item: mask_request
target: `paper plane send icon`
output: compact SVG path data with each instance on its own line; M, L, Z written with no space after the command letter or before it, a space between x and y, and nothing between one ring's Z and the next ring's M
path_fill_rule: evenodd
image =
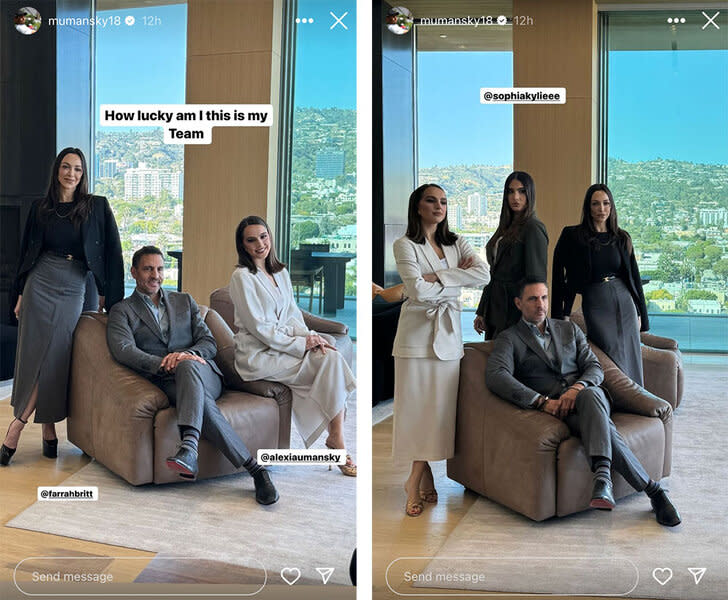
M696 585L699 584L707 569L703 568L691 567L693 568L688 568L689 572L693 575Z
M329 568L317 567L316 570L320 575L322 579L324 585L326 585L335 569L333 568Z

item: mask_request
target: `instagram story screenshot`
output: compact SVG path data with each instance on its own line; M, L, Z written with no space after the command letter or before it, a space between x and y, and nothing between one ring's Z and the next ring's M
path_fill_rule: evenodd
M0 223L1 254L0 495L0 596L9 600L27 597L161 597L356 598L357 449L356 328L357 243L356 218L356 1L345 0L2 0Z
M728 348L728 8L725 3L651 3L565 0L459 1L412 0L405 3L374 1L372 20L373 360L372 471L373 599L446 597L631 598L718 600L726 597L727 475L725 455Z

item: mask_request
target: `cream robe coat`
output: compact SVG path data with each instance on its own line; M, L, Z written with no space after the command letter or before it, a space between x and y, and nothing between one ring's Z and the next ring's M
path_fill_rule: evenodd
M399 274L405 286L406 300L402 307L393 348L393 356L401 358L429 357L444 360L456 360L463 356L459 295L462 287L482 287L490 281L488 265L480 259L469 244L460 235L454 245L442 247L449 268L445 270L430 243L417 244L405 236L395 241L393 250ZM473 266L467 269L458 268L461 259L473 256L475 260ZM436 273L440 281L433 283L425 281L422 276L429 273Z
M254 274L246 268L237 268L232 275L229 288L234 308L234 320L238 331L235 335L235 367L241 378L248 381L262 379L283 383L291 389L294 422L307 447L315 441L328 424L345 406L348 398L355 388L355 378L341 354L334 350L306 352L306 336L312 333L306 326L301 312L295 302L293 290L288 271L284 269L273 275L278 287L274 286L265 274L259 270ZM328 340L333 344L333 338L319 333Z
M306 338L311 332L306 326L301 312L295 303L293 290L288 271L284 269L273 275L278 286L277 290L261 270L254 274L246 268L237 268L232 275L229 289L234 308L234 321L238 331L235 335L235 366L241 377L246 381L271 378L278 373L286 371L300 362L306 352Z

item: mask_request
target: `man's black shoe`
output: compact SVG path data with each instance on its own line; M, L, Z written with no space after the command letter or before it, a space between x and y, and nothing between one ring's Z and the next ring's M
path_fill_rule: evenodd
M612 482L602 479L597 479L594 485L590 507L602 510L612 510L615 506L615 501L613 495L612 486Z
M272 504L278 501L279 495L275 487L270 478L269 472L262 467L253 477L256 493L256 500L259 504L266 505Z
M198 473L198 456L197 452L185 447L181 447L174 457L170 457L166 459L166 464L169 469L177 472L182 478L194 479Z
M655 513L657 522L662 525L670 527L673 527L681 523L681 519L677 510L667 496L664 490L661 490L650 498L651 503Z

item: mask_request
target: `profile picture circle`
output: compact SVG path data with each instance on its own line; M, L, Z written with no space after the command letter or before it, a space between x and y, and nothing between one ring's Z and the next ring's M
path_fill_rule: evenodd
M385 19L388 30L397 35L403 35L410 32L414 22L412 13L406 7L398 6L390 9Z
M24 35L31 35L37 32L41 25L41 15L34 7L23 7L17 11L14 17L14 24L17 31Z

